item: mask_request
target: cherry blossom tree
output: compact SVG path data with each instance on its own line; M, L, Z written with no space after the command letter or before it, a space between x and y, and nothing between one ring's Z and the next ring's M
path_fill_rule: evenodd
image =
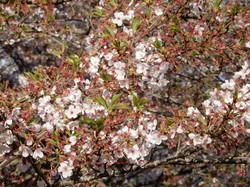
M239 177L243 175L245 184L249 183L249 165L250 112L249 17L249 4L243 2L231 1L227 3L222 0L214 1L203 0L151 1L102 0L97 2L89 17L91 28L87 36L83 38L85 45L80 53L55 53L61 60L60 66L40 67L22 77L19 87L9 88L8 83L1 85L0 110L0 141L1 179L2 185L59 186L121 186L128 182L135 183L132 179L142 173L155 169L160 172L162 185L177 185L181 183L189 184L190 180L184 177L179 180L178 176L198 170L208 169L211 173L192 182L201 185L221 185L228 181L220 179L218 175L229 172L231 165ZM27 10L32 11L32 4L41 9L50 10L43 24L56 21L49 20L49 16L56 16L56 11L52 8L58 3L73 3L69 1L29 1L22 3L6 3L5 11L10 12L16 10L18 6L28 6ZM217 165L221 167L215 176L212 172ZM56 31L48 24L49 35ZM16 28L21 28L22 24L18 23ZM194 168L184 169L186 165ZM184 166L180 170L177 166ZM25 10L19 10L25 14Z

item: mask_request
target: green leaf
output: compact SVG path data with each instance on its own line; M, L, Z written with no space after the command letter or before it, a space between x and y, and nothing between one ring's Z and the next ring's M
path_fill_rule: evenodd
M96 6L95 9L92 14L93 17L102 17L103 16L105 12L104 9L102 9Z
M140 107L141 106L145 106L148 102L145 98L141 98L139 102Z
M242 8L242 6L241 5L237 5L233 7L231 11L232 16L233 15L236 15Z
M73 135L77 137L80 135L82 134L80 133L82 132L78 131Z
M129 45L129 41L128 41L125 39L123 39L121 45L122 48L127 47Z
M9 20L9 18L14 17L17 15L15 14L9 14L6 16Z
M74 54L72 56L71 54L68 58L67 56L67 62L71 65L73 65L71 66L75 69L79 68L79 66L81 62L81 60L78 55Z
M121 49L121 42L119 40L115 40L114 43L115 46L118 51Z
M124 103L120 103L116 104L112 106L112 110L121 109L129 110L130 108Z
M147 8L146 12L145 13L148 19L150 19L152 16L152 9L151 8Z
M242 37L239 41L240 44L242 44L246 42L247 41L243 38Z
M142 21L141 20L139 17L134 17L132 21L132 28L133 32L137 32L137 31L140 27Z
M102 118L98 118L95 122L96 123L92 124L92 128L96 131L100 131L103 127L104 117L100 117Z
M200 55L201 54L197 51L193 51L193 55L196 56L196 55Z
M52 145L56 145L56 141L52 139L49 139L49 140Z
M121 41L116 39L113 43L117 50L118 51L122 50L124 47L128 46L128 41L124 40Z
M233 95L233 96L235 100L238 99L238 90L236 89Z
M139 106L139 98L135 95L133 95L133 105L137 107Z
M52 39L53 41L61 45L61 48L59 49L53 49L47 52L54 55L58 57L59 58L61 58L63 53L65 52L65 49L67 45L67 42L65 41L61 42L53 38Z
M111 102L111 106L115 104L116 101L120 98L122 94L116 94L112 97Z
M65 131L68 136L71 136L71 131L69 129Z
M105 27L106 29L104 35L105 36L109 36L112 40L114 37L114 33L111 27L107 26Z
M167 127L171 126L175 123L175 119L170 117L166 117L166 123Z
M104 119L104 117L101 117L97 119L95 123L99 126L103 125Z
M93 125L94 123L95 125L95 121L93 119L83 116L81 116L79 120L81 124L85 124L84 123Z
M206 122L203 116L199 116L199 121L204 125L206 125Z
M220 9L220 5L222 2L222 0L210 0L210 2L216 12L217 11Z
M139 99L136 95L133 95L133 99L132 102L133 100L133 105L137 107L138 109L142 109L148 102L145 97L144 99L143 97Z
M182 29L181 31L180 29L176 27L173 27L169 29L173 32L174 32L174 34L178 33L182 33Z
M94 130L99 131L103 128L104 118L105 117L101 117L96 120L94 125L92 126Z
M177 16L174 16L172 19L172 23L174 23L174 25L178 25L179 24L179 20L178 20Z
M45 78L45 75L41 73L41 68L39 67L38 69L33 72L26 72L25 75L26 76L34 80L34 81L38 81Z
M157 39L153 42L154 47L158 50L161 50L162 46L161 41Z
M101 75L100 75L102 79L106 82L110 80L111 76L112 75L108 74L101 73Z
M21 98L15 101L13 105L15 107L19 105L19 104L24 102L29 99L25 97L23 98Z
M48 19L46 19L50 22L54 21L55 19L55 17L53 13L49 13L47 16Z
M95 120L88 117L82 116L80 118L80 124L85 124L89 125L90 128L96 131L98 131L102 129L103 128L103 124L105 119L104 117L101 117ZM75 136L77 136L81 133L76 133Z
M53 131L52 134L53 136L57 136L59 133L59 131L57 130Z
M109 106L108 108L108 105L106 101L102 96L98 95L97 94L96 99L104 108L108 110Z
M118 4L118 0L109 0L108 2L114 7L116 7Z

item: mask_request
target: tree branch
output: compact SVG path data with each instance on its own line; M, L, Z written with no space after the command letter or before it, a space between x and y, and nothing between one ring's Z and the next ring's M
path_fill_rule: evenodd
M0 170L2 170L4 168L19 157L19 155L15 156L11 156L7 158L4 159L6 160L3 160L0 164Z

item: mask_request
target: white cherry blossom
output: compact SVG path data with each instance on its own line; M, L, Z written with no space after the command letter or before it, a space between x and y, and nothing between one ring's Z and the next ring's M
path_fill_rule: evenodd
M73 175L73 168L74 170L73 164L68 162L69 161L65 161L59 164L61 165L58 167L58 172L62 173L62 178L67 178Z
M136 143L133 147L129 148L125 148L124 151L127 157L128 158L134 160L132 161L136 161L139 157L140 159L140 150L137 144Z
M93 56L95 57L91 57L90 60L91 64L95 66L98 66L100 63L100 58L97 56Z
M227 91L225 93L224 91L222 95L224 95L224 96L223 99L224 97L224 102L227 104L232 104L233 102L233 94L231 92Z
M117 69L124 69L126 66L126 64L120 61L114 63L114 67Z
M147 128L150 130L155 130L157 125L157 120L155 119L152 123L151 121L147 123Z
M7 145L3 143L1 143L0 146L0 156L2 156L7 153L11 151L11 147L10 147Z
M146 56L146 52L144 50L140 50L135 52L135 57L137 60L141 60Z
M108 53L104 55L105 60L110 61L113 57L114 56L113 53Z
M224 82L221 86L222 89L234 90L235 88L235 84L234 80L228 80L230 81L226 80L225 83Z
M201 25L196 25L195 27L195 31L199 33L197 34L200 36L204 35L203 34L204 29L205 31L204 27L200 26Z
M193 117L193 118L200 114L199 110L198 109L193 107L189 107L187 112L187 116L189 117Z
M245 43L245 47L250 48L250 41L249 41Z
M161 16L163 13L162 9L158 7L156 7L155 6L154 11L157 16Z
M164 136L160 135L160 133L156 130L154 131L153 131L146 135L146 141L154 145L160 145L162 142L162 140L166 140L167 138L167 136Z
M70 105L68 109L65 111L65 115L70 119L72 118L76 118L81 111L81 108L77 106L71 105Z
M27 140L26 139L26 144L27 146L31 146L33 143L33 139L32 138Z
M127 15L125 17L126 20L131 20L134 16L134 10L129 10Z
M177 128L176 132L180 134L184 132L184 131L181 125Z
M43 124L43 128L44 128L50 132L52 132L54 129L54 127L52 123L48 122L47 122Z
M32 154L32 150L29 150L31 149L26 146L22 145L19 147L19 150L21 153L23 157L27 157Z
M125 80L125 75L126 75L124 71L119 69L116 69L115 71L116 79L120 81Z
M71 136L69 139L71 145L75 145L77 141L77 137L75 136Z
M242 69L234 74L233 78L236 79L240 78L244 80L245 78L246 80L246 78L250 73L249 62L245 61L243 67L242 65Z
M37 148L34 152L32 156L33 156L34 159L41 158L45 157L44 156L44 155L41 148Z
M203 141L202 137L198 134L197 134L192 133L188 134L188 137L192 140L193 140L194 147L195 146L203 143Z
M126 18L126 17L123 12L115 12L114 14L115 18L113 19L112 20L113 23L119 25L117 26L122 26L123 22Z
M13 125L11 124L13 123L12 119L9 119L5 121L5 126Z
M141 60L145 57L147 53L146 54L146 49L144 44L142 43L141 43L137 45L135 49L135 58L140 61Z
M16 142L16 138L13 134L11 130L6 130L5 133L1 133L0 136L0 142L6 142L7 145L11 145L15 140Z
M38 101L40 106L45 106L51 99L51 97L49 96L45 96L41 98L40 97Z
M65 154L70 152L71 150L71 144L68 144L64 146L63 150Z
M147 71L149 68L149 66L145 63L138 63L137 66L136 73L140 74L147 75Z
M213 141L212 140L208 135L204 135L203 138L201 135L192 133L189 133L188 136L193 142L194 146L202 144L207 145L205 144L209 144Z

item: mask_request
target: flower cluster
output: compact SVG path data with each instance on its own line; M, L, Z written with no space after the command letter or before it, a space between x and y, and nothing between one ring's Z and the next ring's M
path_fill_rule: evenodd
M183 111L182 103L175 102L177 110L167 111L171 101L171 95L172 90L167 88L173 79L173 72L181 72L195 56L198 63L202 59L209 59L207 64L201 63L204 69L198 71L208 71L207 67L211 60L207 56L211 51L202 52L201 48L202 41L210 42L206 37L208 25L194 22L202 18L202 7L196 3L190 3L180 8L173 5L169 6L162 6L163 2L157 1L148 6L143 3L131 1L124 8L112 5L114 9L106 12L108 16L104 16L105 9L109 10L104 1L100 1L93 15L99 17L102 23L85 38L87 47L82 54L82 59L76 55L66 63L61 65L57 70L49 68L43 72L43 76L35 76L23 79L23 83L17 93L1 93L2 99L9 107L1 105L0 111L4 122L0 122L0 160L4 159L13 152L24 159L19 166L20 173L25 172L33 165L29 163L31 159L43 166L49 167L53 172L53 176L46 175L53 184L59 176L63 179L69 178L75 173L82 174L81 180L86 181L92 176L117 174L121 166L132 164L143 166L148 163L152 150L156 147L164 143L171 148L181 144L188 146L202 146L208 149L218 140L236 140L240 142L244 137L249 135L250 109L250 70L248 62L243 65L242 70L235 73L232 79L225 81L221 86L208 93L209 99L205 100L200 108L190 107L184 111L185 115L180 115ZM177 15L186 10L190 10L195 18L184 21ZM174 113L175 119L168 121L169 113ZM191 71L193 80L197 80L195 72ZM217 38L212 28L209 35ZM147 29L158 25L161 29ZM217 26L220 21L212 19ZM223 50L225 43L221 42L220 46ZM185 86L187 82L183 81L181 86ZM222 22L220 28L225 27ZM187 56L182 55L187 52Z
M241 70L235 73L232 79L225 81L219 88L215 88L214 90L209 92L210 98L206 100L202 103L203 105L204 113L200 110L194 107L189 107L187 110L187 121L183 121L179 124L177 130L171 129L174 134L170 137L174 139L175 133L182 134L187 134L187 137L183 137L186 141L186 145L201 145L205 147L210 144L214 143L218 143L218 138L224 138L223 141L225 141L225 136L229 141L233 139L238 141L239 143L241 139L244 140L246 136L249 136L250 128L249 126L250 122L250 84L248 83L250 79L250 70L249 63L245 62ZM213 141L215 137L216 141Z

